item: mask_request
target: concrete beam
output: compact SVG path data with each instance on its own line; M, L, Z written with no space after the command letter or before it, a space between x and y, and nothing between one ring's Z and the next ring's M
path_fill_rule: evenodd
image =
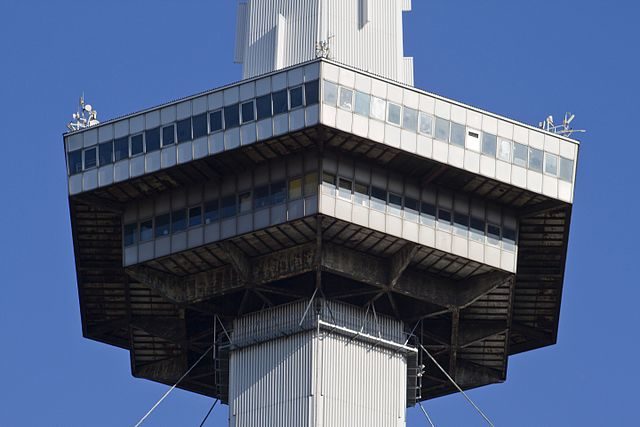
M246 254L233 244L229 242L223 242L221 245L225 252L226 256L240 278L240 279L246 283L250 283L252 272L251 263Z
M474 276L456 285L457 292L456 305L461 308L465 308L472 304L480 298L506 283L508 279L512 281L515 276L512 274L501 271L494 271L485 274Z
M388 281L390 289L394 288L401 276L407 268L415 255L418 252L419 246L413 243L407 243L391 257L389 269L389 277Z
M186 339L186 325L184 319L173 317L148 317L136 316L131 319L131 325L155 337L158 337L174 343L185 343Z
M502 382L504 381L503 375L500 371L470 362L464 359L458 358L456 369L456 381L463 389Z
M133 376L138 378L153 379L151 380L167 383L175 383L184 373L188 368L186 358L186 353L184 353L177 357L162 360L141 366L137 367L133 367L132 372Z
M506 321L481 321L475 320L471 322L462 322L459 327L458 340L458 344L459 348L463 348L499 334L504 333L509 329Z

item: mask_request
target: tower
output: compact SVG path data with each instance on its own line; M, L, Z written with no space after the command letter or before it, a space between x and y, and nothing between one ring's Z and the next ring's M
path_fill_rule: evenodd
M402 52L401 13L410 8L410 1L356 0L253 0L239 3L236 59L243 62L244 81L65 134L71 219L84 336L130 350L133 375L172 385L189 371L178 387L222 400L230 406L230 425L349 426L356 420L370 426L404 425L406 406L457 391L426 352L464 389L505 381L508 356L555 343L567 248L578 148L575 140L413 88L412 67ZM395 29L379 41L379 26Z

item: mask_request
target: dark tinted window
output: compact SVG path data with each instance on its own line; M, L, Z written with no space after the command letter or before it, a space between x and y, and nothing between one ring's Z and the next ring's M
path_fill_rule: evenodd
M167 126L162 129L162 147L170 145L175 144L175 129L174 131L175 126L173 125L169 125L171 126Z
M205 219L205 224L209 224L214 222L219 219L219 204L218 200L215 200L205 203L204 207L205 211L204 215Z
M135 224L129 224L124 226L124 233L123 238L124 242L124 246L130 246L136 243L137 241L137 224L133 223Z
M415 199L409 197L405 197L405 209L411 210L417 212L419 209L419 202Z
M290 106L293 110L293 108L297 108L303 106L303 91L302 86L290 89Z
M433 217L435 218L436 212L436 206L433 204L426 202L422 202L421 205L421 213L428 216Z
M153 129L145 131L146 152L148 153L156 151L160 149L160 128Z
M193 207L189 209L189 227L191 227L198 226L202 224L202 207L200 206L196 206L198 207Z
M267 95L256 98L257 119L259 120L270 117L272 116L271 95Z
M180 143L192 140L191 127L191 118L177 122L177 142Z
M153 239L153 220L149 220L142 222L140 225L140 241L143 242L148 241Z
M84 151L84 169L89 169L93 168L97 166L97 149L95 148L91 148Z
M389 193L389 205L395 208L401 209L402 205L402 196L393 193Z
M454 222L457 226L461 227L466 228L469 226L469 217L468 215L455 212L454 215Z
M516 238L516 230L508 228L504 228L503 231L503 238L506 240L513 242L515 242Z
M242 122L244 123L253 121L254 120L255 120L254 101L243 103L241 108L242 110Z
M262 208L269 205L269 185L265 185L255 188L254 195L254 203L255 209Z
M172 212L171 216L172 224L172 233L173 233L185 230L187 227L187 215L185 209L183 209Z
M222 213L222 218L226 218L231 217L236 215L236 195L232 195L222 198L222 205L221 209Z
M129 156L129 142L127 137L122 138L114 140L114 160L117 161L128 158Z
M193 138L196 139L208 135L207 114L205 113L198 115L193 117Z
M68 153L68 159L69 173L73 175L82 171L82 150L76 150Z
M221 131L223 128L222 110L218 110L213 112L209 114L210 125L210 129L212 133L214 132Z
M489 156L494 157L496 156L497 148L497 137L494 135L486 133L483 133L482 140L482 153Z
M500 238L500 227L496 225L490 224L488 224L487 229L487 233L490 239L499 240Z
M143 134L139 134L131 137L131 156L134 156L140 154L144 152L144 139Z
M272 184L270 189L271 195L271 202L273 205L283 203L286 199L286 181L281 181Z
M99 145L99 164L102 166L110 164L113 162L113 141L108 141L110 142L103 143Z
M240 123L239 108L239 104L228 106L224 108L224 113L225 129L230 129L238 127Z
M307 83L305 83L305 90L306 106L318 104L319 100L319 81L315 80Z
M169 235L170 231L170 214L169 213L156 217L155 237L157 238Z
M471 217L470 224L470 228L474 231L481 234L484 234L485 228L485 223L483 219L475 218L476 217Z
M273 114L275 115L287 112L288 110L288 96L286 88L285 90L279 91L272 94L273 102Z
M451 212L443 209L439 209L438 212L438 220L445 223L451 223L451 219L452 217Z

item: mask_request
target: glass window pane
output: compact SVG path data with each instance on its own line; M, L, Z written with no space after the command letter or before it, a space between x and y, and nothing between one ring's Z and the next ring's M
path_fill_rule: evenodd
M243 103L241 107L242 117L242 122L245 123L255 120L255 117L254 102L252 101L244 103Z
M338 189L338 196L344 199L351 200L351 198L353 187L353 182L344 178L339 178Z
M454 234L466 237L468 235L469 221L469 215L457 212L454 212Z
M430 203L422 201L420 208L420 222L425 225L433 227L435 222L436 206Z
M462 125L452 122L451 125L451 144L464 148L465 147L465 143L466 127Z
M543 151L529 147L529 169L535 171L542 172L543 164Z
M289 191L288 189L289 199L292 200L297 199L302 197L302 178L294 178L296 179L291 179L289 182Z
M402 196L400 195L389 192L388 195L388 204L389 206L388 213L398 216L401 216L402 210Z
M554 155L550 153L545 153L545 172L554 176L558 176L558 156Z
M149 220L141 222L140 227L140 241L143 242L152 240L154 235L153 230L153 220Z
M216 221L218 221L219 217L219 200L214 200L205 203L204 208L205 212L204 213L205 224L210 224Z
M307 106L318 104L319 96L319 80L315 80L310 82L305 83L305 100Z
M145 136L146 152L148 153L156 151L160 149L160 128L157 128L145 131Z
M195 139L203 137L208 134L207 113L202 113L204 114L197 115L193 117L193 138Z
M359 183L356 183L354 187L354 202L358 205L368 207L369 205L369 189L367 185Z
M333 106L337 106L338 89L337 85L333 83L328 81L324 81L324 103Z
M222 198L222 203L221 210L222 218L227 218L232 217L236 215L237 208L236 203L236 195L231 195Z
M449 141L450 123L449 121L438 117L436 117L435 134L435 138L441 141L447 142Z
M492 224L487 224L487 240L489 244L494 245L499 245L500 243L500 226Z
M438 212L438 217L437 224L438 228L439 228L450 231L451 227L452 215L450 211L439 207Z
M482 138L482 153L492 157L496 157L497 151L497 139L496 135L485 133L483 131Z
M289 93L290 101L290 108L292 109L300 107L304 106L303 105L303 91L302 86L301 86L290 89Z
M265 184L264 186L256 187L254 191L254 199L255 209L259 209L265 207L269 205L269 186Z
M575 161L560 157L560 170L559 175L561 179L570 182L574 181L573 180L574 166L574 162Z
M113 141L108 141L110 142L103 143L99 145L99 162L100 166L107 165L113 163Z
M398 105L392 103L388 103L388 111L387 120L391 123L399 126L401 123L401 107Z
M135 156L144 152L144 141L143 134L139 134L131 137L131 156Z
M370 117L383 121L385 120L386 110L386 101L382 99L374 97L371 97L371 102Z
M191 127L191 119L189 118L184 120L177 122L177 142L180 143L192 140Z
M353 106L353 91L349 89L342 87L340 87L339 92L339 107L351 111Z
M271 118L272 114L271 95L265 95L257 98L256 100L257 120L261 120L267 118Z
M425 113L420 112L419 117L419 132L423 134L431 136L432 134L433 136L433 117Z
M97 150L94 146L94 148L90 148L85 150L84 153L84 168L85 170L89 169L94 168L97 166Z
M286 89L272 94L273 106L273 114L276 115L284 113L288 111L288 94Z
M504 249L509 251L514 252L516 247L516 230L504 227L503 230L503 237L502 235L503 247Z
M218 110L210 113L209 116L210 125L210 129L212 133L217 132L223 130L223 117L222 110Z
M244 193L240 193L238 197L239 201L239 205L240 213L244 213L249 212L252 210L252 201L251 192L242 192Z
M527 167L528 161L528 147L525 145L517 143L514 143L513 164L523 167Z
M129 157L129 142L127 137L123 137L115 140L114 143L114 161L118 161Z
M364 116L368 117L369 115L371 99L370 95L360 92L355 92L355 104L354 109L355 113Z
M270 188L271 198L271 204L275 205L283 203L286 201L287 194L286 193L287 187L285 181L281 181L271 184Z
M385 212L386 208L387 198L387 193L384 189L377 187L371 186L371 208L378 211Z
M187 213L186 209L175 210L171 215L172 225L172 233L180 232L187 228Z
M318 178L316 172L308 173L304 178L304 195L309 196L317 194L318 188Z
M512 146L512 142L508 140L501 139L499 143L497 156L498 158L507 162L511 162Z
M134 224L128 224L124 226L123 241L125 247L133 245L138 242L137 241L137 230L138 228L136 223L132 223Z
M162 128L162 145L163 147L175 144L176 140L175 135L175 127L174 125L170 125Z
M166 214L160 215L156 217L155 237L157 238L170 235L170 214L168 213Z
M415 132L417 131L418 121L418 112L410 108L404 107L403 112L402 126L406 129Z
M336 179L335 175L333 175L327 172L323 172L323 176L322 191L325 194L335 196L336 183Z
M76 150L68 153L68 160L69 174L73 175L82 172L82 150Z
M240 123L239 124L240 119L239 114L239 104L235 104L230 106L224 107L224 119L225 129L230 129L238 127Z
M484 242L485 228L485 224L484 220L475 217L471 217L470 222L470 238L475 241Z
M189 227L193 227L198 226L202 224L202 208L201 206L197 206L189 209L189 216L188 220L189 224Z
M404 218L410 221L417 222L419 217L419 201L415 199L409 197L405 197L404 204Z

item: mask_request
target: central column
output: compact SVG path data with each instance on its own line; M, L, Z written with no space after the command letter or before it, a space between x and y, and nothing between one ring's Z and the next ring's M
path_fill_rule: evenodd
M405 411L407 404L407 359L416 350L406 346L402 323L356 307L330 302L312 305L302 321L308 302L300 302L248 315L235 321L230 356L230 386L229 391L230 427L274 426L291 427L340 427L363 426L374 427L405 426Z

